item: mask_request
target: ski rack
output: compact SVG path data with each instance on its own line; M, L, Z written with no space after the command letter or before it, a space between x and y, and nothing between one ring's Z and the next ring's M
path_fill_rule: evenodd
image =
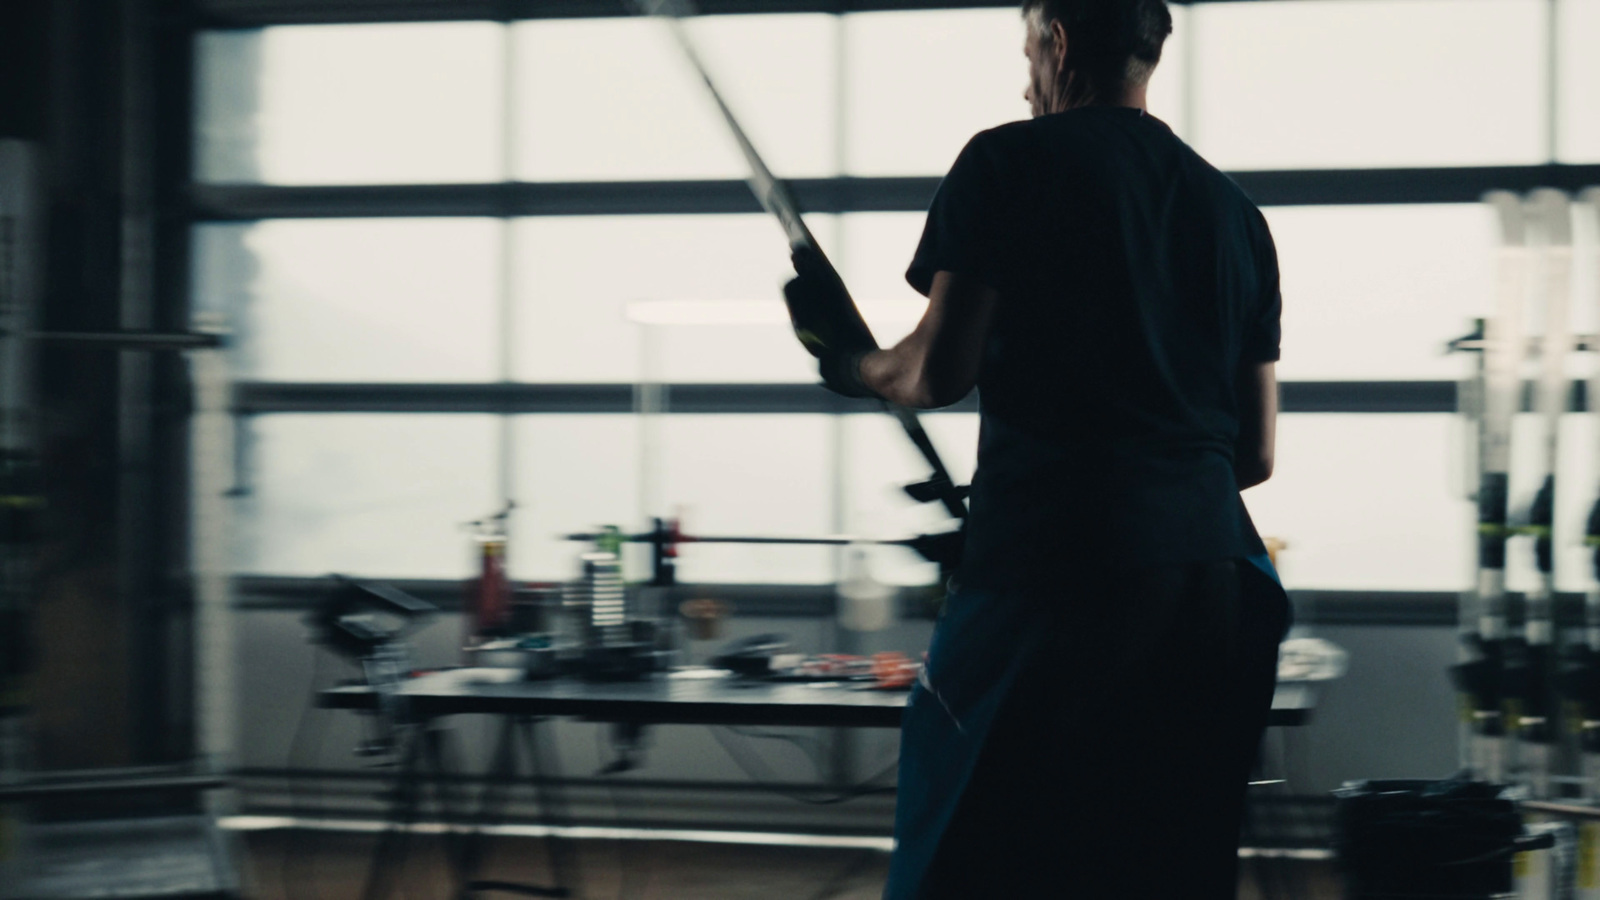
M1483 198L1495 212L1501 240L1494 317L1478 321L1473 332L1449 343L1447 351L1479 354L1474 373L1462 384L1460 412L1476 426L1476 486L1471 492L1478 506L1478 573L1475 589L1463 595L1461 608L1462 660L1452 671L1463 700L1463 766L1479 779L1516 782L1524 795L1539 801L1557 798L1563 785L1583 785L1585 801L1600 804L1600 526L1600 501L1589 515L1586 543L1595 550L1595 578L1586 592L1583 630L1576 640L1558 630L1554 611L1556 552L1554 513L1560 490L1556 477L1560 418L1573 408L1566 362L1571 352L1600 352L1600 334L1573 334L1568 310L1574 251L1573 212L1586 216L1600 236L1600 188L1590 188L1577 201L1557 189L1539 189L1522 196L1501 190ZM1509 491L1511 421L1524 410L1536 414L1541 429L1532 500L1511 516ZM1537 579L1524 596L1520 617L1509 616L1505 579L1507 544L1514 537L1529 537ZM1587 412L1600 415L1600 370L1597 366L1587 386ZM1538 361L1530 393L1524 369ZM1528 319L1539 322L1538 334L1529 334ZM1520 630L1507 626L1514 617L1522 619ZM1584 836L1587 847L1600 835Z

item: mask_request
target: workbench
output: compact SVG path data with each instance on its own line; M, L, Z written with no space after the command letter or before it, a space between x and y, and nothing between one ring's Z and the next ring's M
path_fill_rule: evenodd
M448 853L464 899L477 891L506 890L530 896L575 897L573 886L580 882L575 851L551 831L552 886L509 885L477 879L482 850L477 825L493 821L502 799L492 794L522 779L519 763L523 746L532 765L531 781L548 824L561 825L568 821L553 742L538 737L543 720L561 718L635 726L676 724L723 726L898 728L910 694L909 690L883 690L862 682L803 682L750 679L707 668L684 668L640 681L589 682L571 678L527 680L515 669L459 668L428 673L405 680L395 688L409 724L410 735L397 750L399 759L390 823L371 864L363 900L380 900L390 894L412 825L416 823L429 767L442 783L450 776L440 719L456 715L492 715L503 719L488 782L469 821L462 822ZM1269 726L1299 726L1309 721L1317 700L1317 681L1279 681L1269 719ZM320 707L372 712L379 708L378 691L367 685L348 685L321 691ZM434 788L441 810L449 806L442 785Z

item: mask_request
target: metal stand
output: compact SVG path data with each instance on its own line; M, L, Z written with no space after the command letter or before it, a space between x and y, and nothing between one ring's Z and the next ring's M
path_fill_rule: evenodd
M375 849L362 895L363 900L381 900L391 895L400 873L422 810L425 786L431 782L440 820L445 824L444 852L456 885L453 896L467 900L487 891L560 898L580 896L581 873L576 847L556 830L571 822L565 796L550 775L559 771L559 761L552 742L539 740L538 725L544 720L525 716L504 716L487 780L479 793L476 811L465 821L457 817L446 731L429 720L412 726L395 779L389 824ZM543 821L553 827L546 839L553 885L540 886L478 878L488 854L486 828L500 823L511 791L519 779L520 744L528 750L533 786Z
M393 789L394 800L389 817L389 827L380 838L372 859L362 897L366 900L377 900L390 895L396 879L403 871L412 833L419 818L425 784L432 781L439 810L448 830L445 839L446 859L459 881L461 855L456 848L444 746L445 734L428 721L411 727Z

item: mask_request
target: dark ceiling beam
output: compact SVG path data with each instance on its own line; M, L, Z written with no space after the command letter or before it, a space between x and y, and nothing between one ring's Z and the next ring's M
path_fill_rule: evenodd
M627 0L331 0L201 0L196 4L202 25L214 28L246 28L276 25L479 20L502 21L549 18L623 17L635 14ZM984 8L1019 8L1019 0L699 0L696 7L705 15L801 13L838 13ZM1170 0L1177 5L1224 2L1238 2L1242 0Z
M229 28L259 27L266 25L478 20L507 21L527 19L617 17L635 14L626 0L200 0L197 4L202 23L208 27ZM1017 0L698 0L696 5L702 14L847 13L857 12L981 8L1018 8ZM1190 2L1222 2L1218 0L1177 0L1185 5Z
M198 184L190 186L191 216L198 221L247 221L278 218L477 217L756 213L761 210L743 180L705 181L530 183L521 182L451 185L301 186ZM1541 165L1533 166L1237 172L1231 176L1261 206L1474 203L1492 189L1526 190L1546 186L1572 191L1600 183L1600 165ZM938 177L829 178L791 181L801 208L814 213L925 211L938 185Z
M504 21L531 19L621 17L637 14L627 0L333 0L200 0L198 4L202 22L213 27L252 27L268 25L419 21L487 20ZM1020 6L1007 0L784 0L700 0L696 4L702 14L842 13L870 11Z

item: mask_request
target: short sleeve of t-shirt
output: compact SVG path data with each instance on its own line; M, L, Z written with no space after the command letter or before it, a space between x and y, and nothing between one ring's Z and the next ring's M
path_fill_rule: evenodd
M1279 270L1275 248L1270 234L1263 220L1261 294L1257 304L1246 319L1242 345L1243 363L1277 362L1280 358L1282 301Z
M1004 290L1005 263L1001 253L1007 245L1002 233L1007 217L992 135L981 133L970 140L940 184L930 207L923 234L906 275L911 286L924 296L929 293L935 272L946 271L968 276L995 290Z

